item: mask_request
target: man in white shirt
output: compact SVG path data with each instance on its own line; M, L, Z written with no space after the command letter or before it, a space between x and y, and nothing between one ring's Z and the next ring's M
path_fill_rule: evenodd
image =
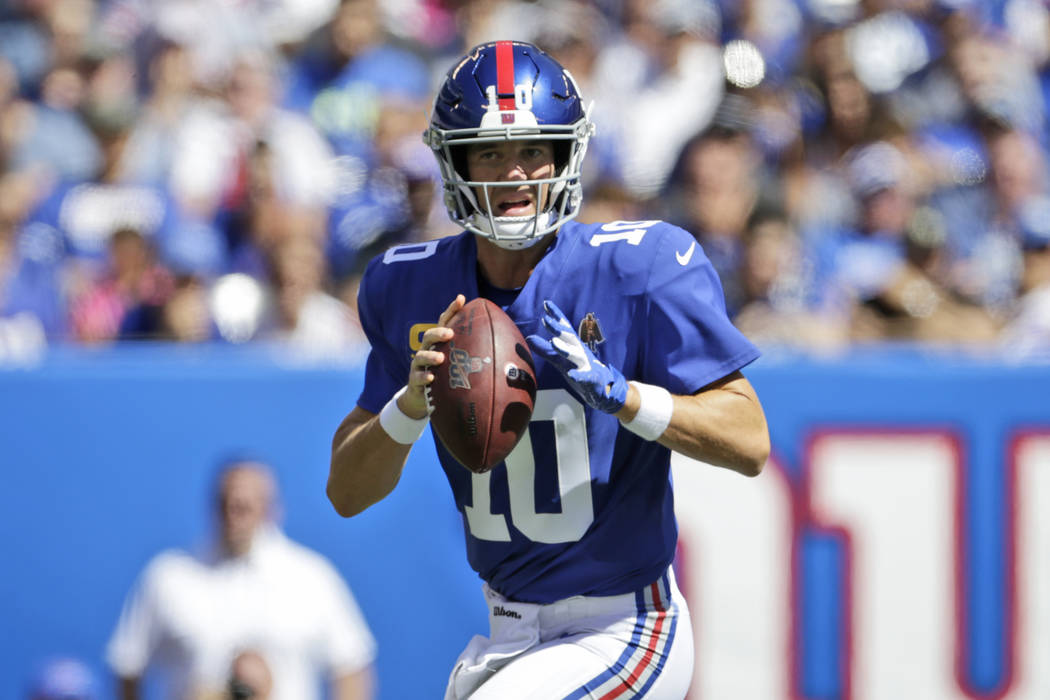
M107 660L119 679L122 699L138 699L141 676L154 664L169 671L172 698L217 697L225 689L235 657L249 649L263 657L272 674L274 700L310 700L320 697L320 677L327 675L333 700L365 700L373 697L375 641L353 597L334 567L322 556L288 539L272 521L277 483L266 465L240 460L224 467L218 480L217 497L219 536L214 550L201 556L174 549L162 552L149 563L129 595L107 649Z

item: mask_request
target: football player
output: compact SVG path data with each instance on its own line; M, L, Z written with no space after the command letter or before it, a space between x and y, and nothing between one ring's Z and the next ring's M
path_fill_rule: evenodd
M484 475L468 471L434 441L464 523L467 557L482 580L490 615L490 636L473 638L452 669L445 698L684 698L691 680L693 651L690 617L671 570L677 535L669 470L671 450L751 477L761 472L769 452L768 430L758 397L740 370L759 356L756 348L729 323L718 277L691 233L657 220L584 225L573 221L581 205L581 165L594 128L572 76L547 54L529 44L503 41L477 46L451 68L437 96L425 139L439 161L448 213L464 232L438 240L392 248L369 264L359 292L360 317L371 344L363 392L334 435L327 493L338 513L350 517L385 497L396 486L411 446L428 424L428 386L447 358L430 347L454 336L447 323L468 298L483 296L500 305L526 335L536 361L537 393L530 428L505 462Z

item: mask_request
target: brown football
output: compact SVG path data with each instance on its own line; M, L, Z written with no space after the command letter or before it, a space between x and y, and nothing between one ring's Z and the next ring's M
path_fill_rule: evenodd
M445 447L456 459L473 472L484 473L503 461L516 445L526 430L533 411L536 388L533 358L526 342L513 320L497 305L483 298L476 298L465 305L448 323L455 335L450 341L434 345L434 349L444 353L446 358L443 364L432 368L435 378L430 388L430 398L433 408L430 424Z

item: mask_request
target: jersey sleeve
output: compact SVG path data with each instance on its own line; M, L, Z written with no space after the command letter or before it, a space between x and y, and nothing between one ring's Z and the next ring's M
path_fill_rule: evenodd
M383 326L384 315L382 301L391 297L384 292L381 276L382 268L378 267L378 261L373 261L368 268L360 286L358 298L358 307L360 322L370 344L370 350L366 363L364 387L358 401L358 406L373 413L378 413L389 399L405 384L407 377L406 370L396 366L392 359L397 357L398 350L392 346Z
M675 394L690 394L754 361L761 353L728 319L721 282L716 271L693 236L682 229L668 225L657 246L647 282L645 309L647 336L643 379L663 386Z

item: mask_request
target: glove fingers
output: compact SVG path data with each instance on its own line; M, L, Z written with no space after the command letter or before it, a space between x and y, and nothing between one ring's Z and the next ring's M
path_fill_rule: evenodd
M596 377L592 371L579 368L575 368L569 370L566 374L569 378L577 383L591 385L599 394L608 395L610 388L614 384L613 380L603 383L601 377Z
M549 316L544 316L542 319L542 323L544 327L551 335L556 337L559 336L564 329L559 326L557 320Z
M534 350L537 355L563 372L575 366L552 342L539 336L533 335L529 335L527 340Z
M558 352L564 357L569 357L572 355L573 345L560 337L555 337L551 339L551 343L554 348Z
M560 337L556 336L549 340L538 335L529 335L527 340L539 354L547 358L553 357L566 358L569 356L569 351L565 343Z
M557 354L550 341L538 335L528 335L526 340L536 353L546 358Z
M562 352L566 359L573 363L576 369L583 371L587 371L591 369L591 355L574 334L567 338L563 337L552 339L552 343L558 351Z
M559 333L564 331L575 332L565 314L552 301L545 301L544 306L546 313L544 321L554 333Z
M567 319L565 315L557 305L553 301L545 300L544 303L544 308L547 314L562 321L563 323L567 323Z

